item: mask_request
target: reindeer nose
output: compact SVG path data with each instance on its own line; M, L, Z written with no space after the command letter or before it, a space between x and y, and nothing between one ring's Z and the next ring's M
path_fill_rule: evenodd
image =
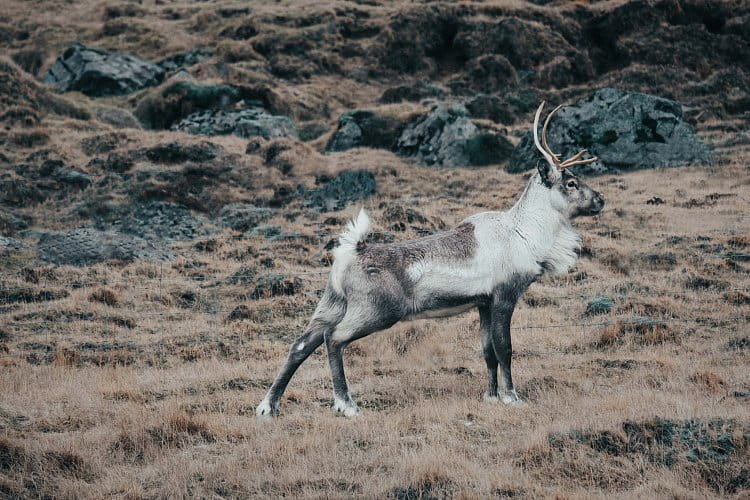
M601 194L597 193L593 200L593 204L596 210L599 211L603 208L605 204L605 200L603 196Z

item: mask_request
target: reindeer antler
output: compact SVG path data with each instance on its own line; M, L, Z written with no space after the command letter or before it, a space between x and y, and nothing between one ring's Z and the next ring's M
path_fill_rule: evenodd
M536 112L534 122L534 142L536 147L550 164L560 170L576 165L588 164L597 160L597 157L581 160L580 157L588 151L585 149L566 160L561 162L556 154L552 152L547 143L546 134L548 126L552 117L563 105L558 106L550 112L545 121L542 130L541 143L538 134L538 122L545 103L546 102L542 101Z

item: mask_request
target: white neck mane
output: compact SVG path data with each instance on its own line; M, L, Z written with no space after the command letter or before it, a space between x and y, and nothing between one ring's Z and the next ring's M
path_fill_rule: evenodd
M539 175L535 174L530 180L520 199L508 212L512 220L514 233L537 262L545 269L555 274L561 274L567 272L575 263L577 257L576 251L580 246L580 238L573 228L567 216L560 211L560 201L555 199L560 194L544 186Z

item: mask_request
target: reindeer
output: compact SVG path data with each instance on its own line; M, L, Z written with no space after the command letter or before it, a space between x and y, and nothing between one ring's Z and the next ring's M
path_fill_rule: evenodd
M409 241L382 244L366 243L371 223L363 208L340 236L327 286L304 333L293 342L286 361L255 413L260 418L278 416L281 397L291 378L302 362L325 342L332 377L334 410L348 417L358 415L360 411L348 390L342 355L347 344L405 320L453 316L477 307L479 313L482 344L488 377L484 400L515 405L521 404L513 384L511 373L511 318L517 301L527 287L545 273L562 274L574 265L581 240L571 225L571 218L600 214L605 199L569 171L569 167L593 162L597 158L581 159L586 149L562 162L548 147L546 137L547 126L560 105L546 117L540 140L537 134L543 101L535 113L533 134L536 147L543 157L516 204L505 212L483 212L468 217L452 230ZM498 366L502 375L502 388L498 387Z

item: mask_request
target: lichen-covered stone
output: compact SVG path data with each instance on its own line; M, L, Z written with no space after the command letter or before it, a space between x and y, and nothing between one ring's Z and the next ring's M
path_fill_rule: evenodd
M581 173L609 173L644 168L684 165L704 165L710 162L710 152L708 147L695 133L692 126L684 120L680 104L671 100L641 93L625 92L610 88L599 90L571 106L561 107L550 123L547 135L549 146L560 158L566 158L585 148L600 159L590 165L575 167L575 171ZM513 173L520 172L533 168L542 158L534 146L530 130L522 139L512 154L507 170Z
M43 81L61 91L79 91L91 97L97 97L127 94L146 87L157 85L163 80L165 72L161 67L128 54L94 49L77 43L72 45L57 59L44 76Z

